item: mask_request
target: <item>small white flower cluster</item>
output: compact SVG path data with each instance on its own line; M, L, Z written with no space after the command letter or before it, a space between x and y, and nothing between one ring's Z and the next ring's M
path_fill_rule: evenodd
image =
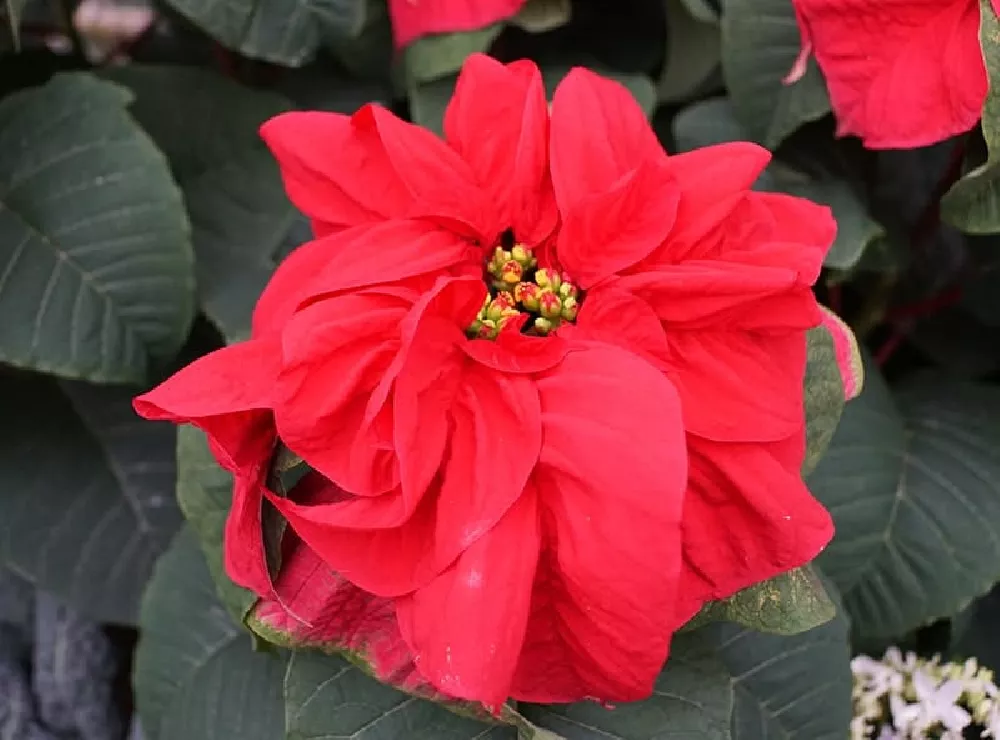
M925 740L929 738L944 740L962 740L964 729L973 723L983 729L982 738L1000 738L1000 692L994 682L992 670L980 667L973 657L963 663L941 663L938 656L931 660L920 659L913 653L902 654L898 648L889 648L881 661L860 655L852 660L854 717L851 728L851 740Z

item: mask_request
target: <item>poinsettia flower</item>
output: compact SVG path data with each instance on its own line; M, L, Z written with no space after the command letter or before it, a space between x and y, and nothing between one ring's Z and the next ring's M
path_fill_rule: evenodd
M664 154L637 104L623 87L578 68L561 83L549 112L539 70L527 61L504 66L480 54L467 60L446 113L444 141L372 104L351 115L299 112L280 115L262 128L294 202L312 221L317 237L283 262L256 306L251 340L207 355L135 402L143 416L198 424L237 483L225 544L229 574L262 596L254 617L270 631L300 624L290 640L325 638L366 658L380 677L496 708L507 698L548 703L592 698L621 702L647 697L667 656L671 635L705 603L813 559L833 533L829 517L802 484L805 332L822 318L810 289L835 230L828 210L802 200L747 190L768 162L767 151L750 144L724 145L673 158ZM305 567L287 563L272 584L259 527L262 496L288 520ZM277 439L312 469L286 497L268 488L267 472ZM374 619L334 613L346 599Z
M824 73L840 135L858 135L867 147L875 149L910 148L932 144L972 129L980 117L989 85L979 40L980 0L793 0L803 42L801 54L787 81L796 81L804 72L807 59L811 53ZM999 0L991 0L995 12Z
M388 7L396 46L402 47L425 35L470 31L480 29L516 15L527 0L389 0Z

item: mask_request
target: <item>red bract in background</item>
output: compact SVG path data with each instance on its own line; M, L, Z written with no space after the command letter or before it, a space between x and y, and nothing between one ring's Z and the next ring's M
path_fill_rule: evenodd
M935 143L971 129L978 122L987 92L987 77L979 42L980 0L793 0L803 37L802 55L789 81L798 80L805 68L805 59L813 53L825 76L837 118L839 134L859 136L871 149L911 148Z
M391 0L388 7L392 22L393 33L396 44L402 47L424 35L475 30L508 18L516 14L527 0Z

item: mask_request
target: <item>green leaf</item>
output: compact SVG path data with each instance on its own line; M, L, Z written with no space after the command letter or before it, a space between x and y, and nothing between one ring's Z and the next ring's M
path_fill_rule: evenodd
M704 23L712 23L719 24L720 20L720 13L710 0L680 0L692 17Z
M700 625L712 622L728 622L761 632L780 635L795 635L812 629L833 619L836 613L836 609L817 574L807 565L750 587L725 600L711 603L698 618Z
M825 624L793 636L768 635L731 625L712 625L702 630L716 641L719 655L730 674L735 697L732 718L732 737L737 740L841 740L849 736L849 725L852 717L850 655L847 619L841 614Z
M443 135L443 123L445 111L454 91L457 80L457 75L451 75L422 83L412 85L409 89L411 116L413 122L430 130L439 135Z
M0 316L0 361L69 378L111 382L144 382L153 365L170 359L183 346L194 312L194 286L189 228L180 194L160 153L127 113L128 92L84 73L59 75L43 87L20 91L0 101Z
M952 186L941 200L941 215L943 220L969 233L986 234L1000 232L1000 90L996 84L1000 77L1000 23L990 0L980 0L980 41L990 83L982 114L982 130L988 149L987 161L967 174Z
M1000 327L984 323L974 314L960 304L946 307L928 316L919 318L907 335L908 342L942 371L958 377L973 378L983 378L991 375L1000 368Z
M352 36L360 33L365 21L365 0L168 0L168 4L226 47L245 56L291 67L299 67L313 57L326 36Z
M835 341L826 326L819 326L809 331L807 335L808 349L804 401L807 439L806 452L802 468L804 476L812 471L817 465L829 446L840 420L845 404L844 386L837 360Z
M178 427L176 456L177 462L177 497L180 507L201 544L210 574L223 603L234 620L240 624L257 598L253 593L234 584L224 572L223 534L232 499L233 480L231 475L217 464L209 449L206 436L201 430L189 425Z
M133 678L136 702L146 736L150 740L217 740L224 737L245 740L280 740L283 730L283 706L281 690L286 660L272 653L254 653L249 635L231 620L217 598L194 533L186 528L181 531L157 566L142 605L141 632Z
M350 36L327 37L324 48L356 82L375 83L391 87L392 79L399 67L395 64L396 50L392 35L391 22L385 0L361 0L364 6L364 20L358 32ZM316 61L317 70L326 73L328 79L332 69L328 59L321 56ZM393 94L388 89L372 99ZM330 86L328 93L337 91Z
M1000 641L996 626L1000 617L1000 590L994 589L990 593L975 601L951 620L951 631L952 641L949 652L954 659L963 660L973 656L983 665L995 671L1000 665Z
M953 612L986 590L1000 577L1000 500L995 493L1000 485L1000 388L930 376L906 384L894 398L876 369L868 365L863 393L845 408L841 422L825 457L808 479L809 487L834 517L837 535L817 562L841 590L856 633L866 637L896 637Z
M467 57L473 53L486 51L503 29L503 24L498 23L474 31L429 35L417 39L404 49L404 64L409 84L416 85L457 73Z
M969 276L963 285L960 306L980 322L990 327L1000 327L1000 240L996 236L984 237L970 237L965 241L970 263L968 268Z
M719 67L721 59L721 37L717 18L711 22L694 16L683 0L665 0L668 45L666 49L664 66L657 84L657 98L660 103L676 103L690 98L696 95Z
M519 711L531 722L539 727L553 731L566 740L658 740L665 737L696 738L703 740L727 740L731 737L729 728L733 697L733 689L729 674L717 655L714 642L707 633L700 631L675 636L666 666L656 683L653 696L646 701L622 704L611 710L592 702L548 706L520 704Z
M810 60L805 76L793 84L785 85L783 80L791 70L800 50L801 41L792 3L787 0L726 0L722 17L722 61L723 73L736 116L753 140L773 149L803 124L821 118L831 110L824 81L814 61Z
M847 182L831 175L815 176L798 171L778 161L773 161L759 178L754 188L762 191L782 192L808 199L831 208L838 225L836 238L824 261L825 267L841 270L850 269L857 264L868 247L885 236L884 229L869 214L866 206ZM691 104L678 114L673 125L674 136L680 151L687 151L706 146L747 139L746 128L737 120L733 102L723 97Z
M5 0L6 16L15 51L20 51L20 26L24 9L27 4L28 0Z
M146 422L135 416L130 403L135 389L65 383L65 395L53 378L11 373L0 376L5 423L0 428L0 474L3 482L0 501L0 557L17 572L58 595L78 609L102 621L133 625L138 617L139 601L156 558L165 548L182 521L172 496L175 474L173 457L174 427Z
M570 21L572 13L572 5L571 0L528 0L510 20L511 24L531 33L542 33L554 30L564 25Z
M470 718L462 717L434 703L402 693L373 679L344 659L306 650L293 653L285 678L284 687L287 737L291 740L326 740L330 738L349 738L353 740L477 740L510 740L517 735L511 727L489 725Z
M111 77L132 89L137 96L132 111L166 155L187 202L193 233L199 296L204 311L230 342L248 337L252 308L272 273L280 256L310 237L308 225L287 199L276 162L257 133L262 122L292 107L283 97L246 88L208 71L182 67L131 66L108 73Z
M718 97L686 105L675 117L672 126L673 135L679 152L685 152L718 144L746 140L747 136L744 127L736 120L731 101L727 98Z

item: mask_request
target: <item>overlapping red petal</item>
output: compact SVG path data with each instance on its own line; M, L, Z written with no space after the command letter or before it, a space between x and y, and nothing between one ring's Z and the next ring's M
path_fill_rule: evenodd
M257 303L251 341L210 354L136 402L140 414L200 425L238 482L226 538L228 571L261 596L250 622L295 644L322 643L357 653L378 676L413 691L479 702L495 710L506 698L540 702L638 700L648 695L668 653L673 632L703 604L808 561L831 536L829 518L801 484L805 331L821 321L811 288L835 231L828 211L798 199L749 192L768 154L750 144L727 145L673 158L664 154L641 111L623 87L580 69L571 72L555 95L550 118L538 69L525 61L505 66L478 55L467 62L446 115L444 142L369 106L355 115L288 113L264 126L292 199L316 224L318 238L290 255ZM547 336L529 336L513 321L492 341L466 335L487 297L484 262L508 235L582 290L579 316ZM271 584L259 523L265 496L288 522L282 566ZM268 489L267 470L278 439L312 469L287 495Z
M980 8L978 0L793 0L803 39L803 58L812 53L826 79L840 134L860 136L868 147L876 149L911 148L935 143L971 129L979 119L988 89L987 77L979 40ZM799 75L805 66L800 62L796 71Z

